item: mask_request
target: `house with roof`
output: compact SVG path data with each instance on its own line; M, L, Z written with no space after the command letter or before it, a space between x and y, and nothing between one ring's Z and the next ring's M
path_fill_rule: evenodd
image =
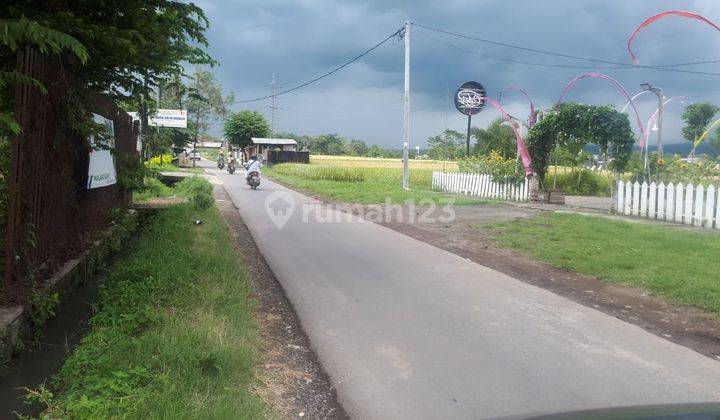
M268 151L273 150L278 150L284 152L297 152L297 142L292 139L262 138L252 138L253 145L248 147L246 150L248 156L255 155L261 157L262 161L267 161L268 157Z

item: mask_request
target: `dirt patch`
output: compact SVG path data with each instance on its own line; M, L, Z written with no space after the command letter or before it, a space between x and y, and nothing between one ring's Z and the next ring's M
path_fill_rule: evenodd
M184 197L157 197L155 198L151 198L142 202L133 203L133 208L138 209L159 209L166 208L170 206L175 204L187 202L189 200Z
M324 372L295 313L282 288L257 248L239 213L222 187L215 186L214 191L217 205L221 213L231 228L231 233L242 256L250 277L254 296L258 304L253 314L259 327L262 339L261 349L262 355L258 375L259 380L254 391L271 407L275 410L275 417L282 418L340 419L349 417L337 400L336 392L328 377Z

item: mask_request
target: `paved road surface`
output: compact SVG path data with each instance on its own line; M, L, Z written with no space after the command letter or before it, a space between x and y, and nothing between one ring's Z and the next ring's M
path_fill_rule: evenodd
M302 206L315 201L296 192L288 192L295 201L295 210L287 224L279 230L266 212L265 199L271 193L288 190L264 179L260 191L250 191L243 183L242 173L218 175L247 224L261 250L295 308L318 356L337 388L341 402L355 419L407 418L479 418L613 406L679 402L720 401L720 363L658 337L632 325L375 224L355 219L339 223L318 223L312 216L304 223ZM332 212L328 214L346 220L348 215Z

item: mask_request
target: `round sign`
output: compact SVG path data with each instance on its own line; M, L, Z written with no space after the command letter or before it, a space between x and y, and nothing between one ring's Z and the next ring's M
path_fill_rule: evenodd
M457 91L454 99L455 105L458 111L465 115L473 115L479 113L483 108L485 104L486 92L484 87L480 83L473 81L469 81L462 84Z

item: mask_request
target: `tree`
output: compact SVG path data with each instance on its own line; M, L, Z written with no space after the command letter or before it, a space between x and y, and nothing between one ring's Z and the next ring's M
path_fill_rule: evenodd
M191 3L168 0L128 0L120 2L98 2L94 0L75 0L71 2L46 2L26 0L22 1L0 2L0 14L5 22L39 21L42 27L56 32L48 34L48 40L57 43L61 39L55 34L66 34L78 42L80 47L67 46L76 55L62 55L58 58L81 87L107 94L125 103L128 110L139 110L142 132L147 133L147 118L155 104L150 98L150 92L164 81L184 74L186 64L216 64L203 49L207 44L205 33L209 23L201 8ZM93 129L94 123L87 121L85 107L79 96L70 93L64 106L70 126L80 134L87 136ZM41 52L56 51L52 44L42 39L41 32L31 26L26 32ZM0 70L14 70L16 57L13 51L0 48ZM6 42L8 33L3 26L0 37Z
M310 151L314 150L315 146L315 138L311 136L305 135L299 137L299 138L295 140L298 142L298 149L302 151Z
M212 122L224 117L228 111L227 107L234 101L234 96L232 92L224 97L221 85L215 81L214 75L208 71L197 69L193 75L189 84L187 104L188 116L196 124L196 133L203 134L207 132Z
M26 46L34 46L44 53L50 53L58 55L64 52L70 52L82 63L87 63L88 55L86 48L76 39L69 35L39 24L23 17L17 20L0 20L0 136L20 133L21 128L12 116L12 102L14 86L19 83L32 85L44 94L47 88L39 81L24 75L15 71L14 55L19 48Z
M549 165L553 151L558 146L563 148L571 154L578 155L586 144L590 143L599 145L602 154L609 154L613 159L613 166L615 170L620 172L624 170L630 158L635 137L631 129L627 114L619 112L610 106L599 106L574 103L564 103L548 111L530 131L526 139L527 147L532 159L533 170L543 179Z
M88 87L122 98L134 96L147 91L172 75L184 73L183 65L189 64L215 64L214 60L203 50L207 43L205 32L209 23L202 9L194 4L172 0L126 0L121 2L88 0L75 0L71 2L46 2L26 0L0 3L0 15L5 19L18 19L25 18L38 22L47 27L74 37L84 46L90 59L84 64L77 60L64 59L65 64L71 67L75 76Z
M367 153L366 151L366 156L371 157L375 157L375 158L383 156L383 149L379 146L375 144L368 148Z
M475 138L476 142L473 146L472 153L474 156L487 155L494 150L504 157L515 157L517 149L515 136L513 131L502 118L495 118L486 129L483 129L475 127L471 128L471 136Z
M463 146L465 138L465 135L457 131L447 129L442 134L435 136L429 138L427 143L429 148L428 155L433 159L439 159L444 160L458 158L464 151Z
M243 111L232 113L224 120L224 135L226 139L231 144L242 149L251 146L253 137L263 138L268 136L270 132L270 128L266 120L259 112L255 111L243 110Z
M692 143L701 136L712 119L720 109L716 106L708 102L702 103L694 103L687 106L681 116L685 124L681 131L685 139Z
M368 146L364 141L356 139L352 139L346 146L346 154L353 156L365 156L368 150Z
M323 155L340 155L344 154L346 142L345 138L342 137L337 134L326 134L315 137L313 144L313 148L310 149L311 152Z

